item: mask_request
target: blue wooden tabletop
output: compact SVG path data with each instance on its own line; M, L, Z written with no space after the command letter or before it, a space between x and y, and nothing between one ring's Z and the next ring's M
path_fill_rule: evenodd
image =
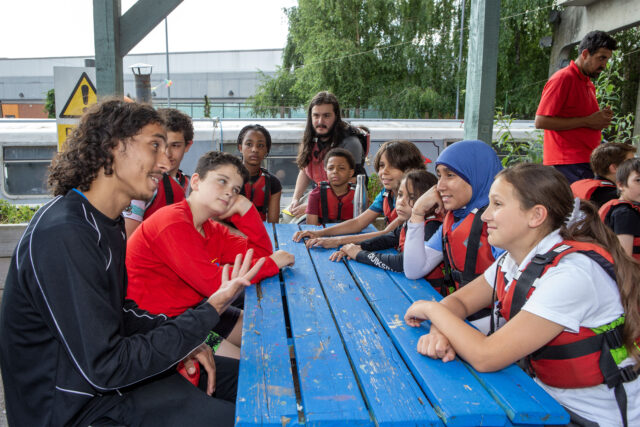
M241 426L340 425L402 426L413 425L484 426L566 424L569 420L568 414L517 366L513 365L494 373L478 373L461 359L446 363L420 355L415 349L418 338L429 331L429 324L419 328L408 327L403 321L404 311L417 299L440 300L439 296L425 280L408 280L404 275L351 261L334 263L328 259L333 250L318 248L307 250L303 244L293 242L292 236L300 228L292 224L265 224L275 247L294 253L295 266L283 269L280 274L246 290L240 367L236 411L236 424Z

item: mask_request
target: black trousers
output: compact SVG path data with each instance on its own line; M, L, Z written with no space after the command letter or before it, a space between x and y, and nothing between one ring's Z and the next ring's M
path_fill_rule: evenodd
M216 365L216 390L212 398L206 394L207 375L205 370L201 369L200 385L196 387L174 370L164 373L128 390L120 395L114 394L98 397L99 401L79 420L79 424L97 426L183 426L188 425L233 426L234 422L238 372L238 360L218 356L214 356Z

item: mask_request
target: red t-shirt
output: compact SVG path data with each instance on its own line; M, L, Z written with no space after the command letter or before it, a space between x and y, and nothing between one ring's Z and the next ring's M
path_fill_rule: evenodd
M205 238L195 228L191 211L187 201L183 201L163 208L141 223L127 243L126 265L128 276L127 297L133 300L143 309L155 314L163 313L169 316L176 316L197 305L216 291L221 285L222 264L233 264L237 253L245 254L250 247L254 249L254 263L262 257L267 257L273 253L272 244L256 209L253 205L244 216L234 215L230 220L247 238L233 234L224 226L208 219L203 225ZM256 283L262 279L278 273L278 267L272 259L268 258L252 282Z
M599 108L595 94L595 87L590 78L582 74L575 63L571 61L570 65L556 72L549 80L544 87L540 103L536 113L538 115L568 118L575 117L585 117L597 112ZM583 163L589 163L591 153L601 142L601 131L582 127L573 129L560 131L544 130L543 161L544 165L559 165Z

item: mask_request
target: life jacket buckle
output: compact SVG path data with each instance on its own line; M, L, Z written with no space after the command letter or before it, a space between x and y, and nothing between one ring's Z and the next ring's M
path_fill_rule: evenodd
M622 382L629 382L635 380L639 375L639 371L635 370L633 365L630 365L619 369L621 378L622 378Z
M610 330L603 332L604 338L606 342L610 349L615 349L623 346L624 344L622 336L621 325Z

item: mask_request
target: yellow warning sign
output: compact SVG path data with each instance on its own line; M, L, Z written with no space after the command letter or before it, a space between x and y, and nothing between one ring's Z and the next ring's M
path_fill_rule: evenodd
M57 126L58 140L58 151L62 151L62 147L66 140L68 136L73 130L77 125L75 124L58 124Z
M97 102L97 96L95 87L85 72L83 72L65 105L62 109L60 114L60 118L79 118L89 106Z

